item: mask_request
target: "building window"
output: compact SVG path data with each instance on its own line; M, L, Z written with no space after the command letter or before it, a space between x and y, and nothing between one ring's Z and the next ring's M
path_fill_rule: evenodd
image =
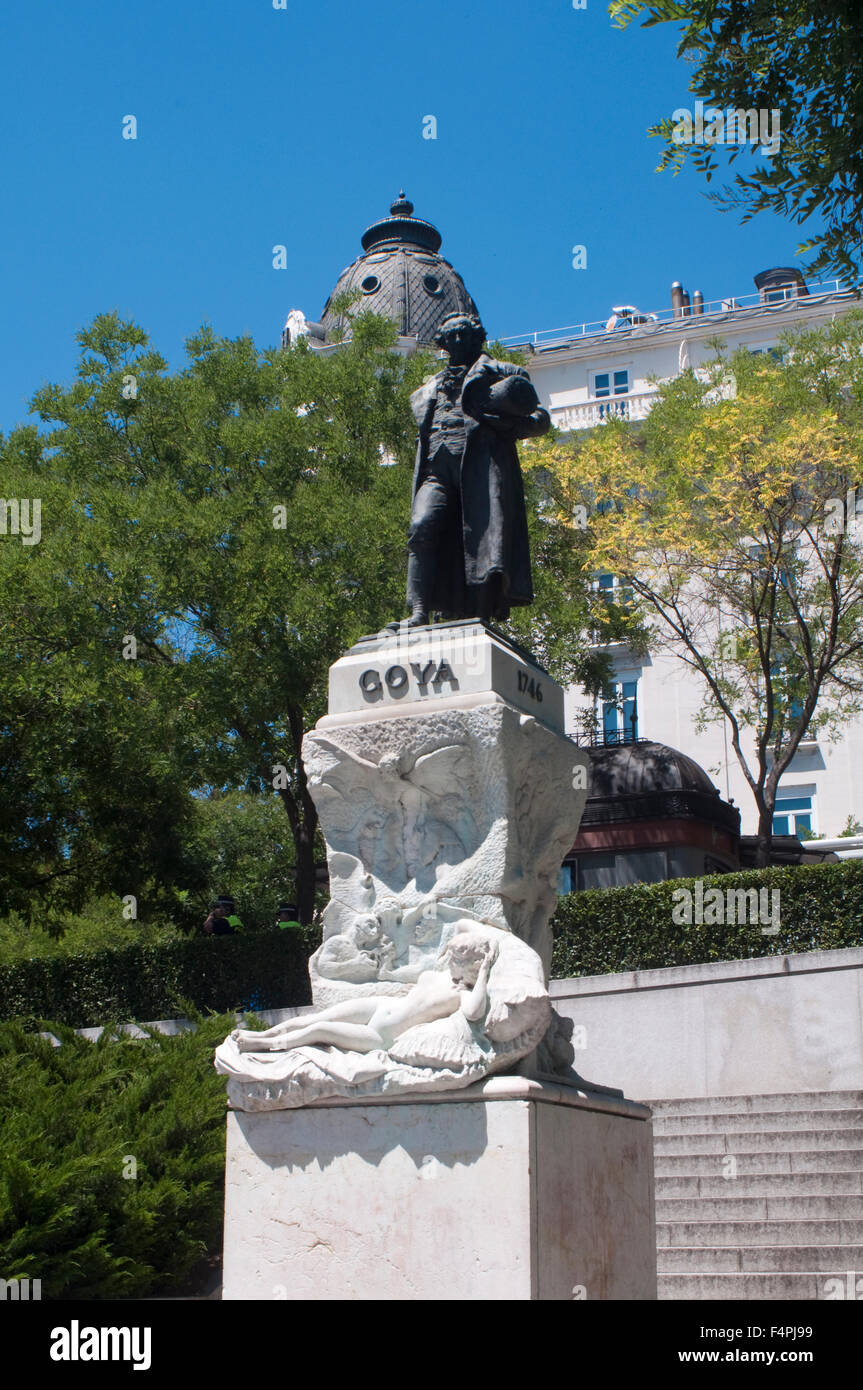
M564 863L559 872L557 889L559 897L575 891L577 878L576 865L572 860Z
M773 835L801 835L805 838L811 837L813 832L814 815L812 794L801 793L795 794L790 791L777 793L775 804L772 831Z
M774 346L758 346L746 348L750 355L766 355L777 362L781 362L785 359L781 348Z
M662 882L669 878L667 851L662 849L644 851L630 850L582 855L578 862L574 891L619 887L631 884Z
M606 603L614 600L614 590L616 586L615 575L604 573L598 576L597 585L599 595Z
M796 725L804 715L804 697L808 683L805 673L795 675L794 664L778 661L771 664L771 683L775 717L782 720L786 727ZM793 575L779 574L781 586L793 593ZM764 699L762 696L762 723L767 714Z
M608 573L599 573L593 577L592 589L595 596L610 608L619 610L617 614L610 613L607 622L617 621L620 612L630 613L634 608L634 596L632 587L622 582L619 577ZM591 628L591 642L595 645L604 645L610 640L621 641L619 636L609 639L606 628L598 610L596 616L596 625Z
M600 698L597 703L597 727L603 743L609 745L629 743L637 741L637 679L626 681L615 681L603 687Z
M599 399L628 394L629 389L629 376L628 369L597 372L593 372L593 397Z
M621 608L631 608L633 603L633 592L631 586L622 583L618 576L604 572L597 575L593 582L593 587L599 598L606 603L612 603ZM613 504L599 503L596 510L602 512L610 510Z

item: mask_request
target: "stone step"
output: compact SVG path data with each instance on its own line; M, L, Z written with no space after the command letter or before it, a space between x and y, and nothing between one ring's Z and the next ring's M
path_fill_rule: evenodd
M658 1276L658 1300L699 1301L758 1300L785 1301L813 1301L848 1296L847 1271L843 1268L829 1271L778 1273L667 1273ZM857 1298L863 1298L863 1275L861 1275ZM831 1285L830 1280L840 1281Z
M863 1146L863 1128L826 1128L822 1130L811 1129L796 1131L783 1130L774 1132L744 1131L726 1134L709 1132L663 1135L658 1133L654 1138L654 1153L660 1156L683 1154L740 1154L775 1150L779 1152L834 1150Z
M863 1172L863 1152L859 1149L839 1149L833 1150L811 1150L789 1151L791 1173L834 1172L858 1168Z
M813 1220L863 1220L863 1199L855 1196L824 1196L820 1195L778 1196L742 1196L733 1191L718 1198L658 1198L656 1202L656 1219L670 1221L715 1221L747 1220L762 1221Z
M863 1133L863 1108L850 1108L846 1110L830 1109L808 1109L790 1113L786 1111L708 1114L687 1115L683 1114L654 1115L654 1137L675 1134L757 1132L793 1132L829 1129L834 1131L844 1129L856 1130Z
M763 1113L779 1111L786 1112L826 1109L863 1109L863 1091L836 1091L764 1094L766 1095L648 1100L642 1102L651 1107L655 1115L687 1114L694 1115L714 1115L724 1113Z
M863 1244L863 1220L858 1219L762 1221L742 1220L666 1221L657 1224L657 1247L708 1247L712 1249L729 1248L738 1249L749 1246L798 1247L828 1246L833 1248Z
M659 1298L686 1300L770 1300L799 1301L846 1298L848 1270L852 1272L856 1297L863 1300L863 1092L858 1090L653 1101L654 1122Z
M791 1172L738 1175L736 1179L681 1173L656 1177L655 1188L657 1200L736 1197L819 1196L830 1197L844 1195L863 1197L863 1171L852 1171L796 1173Z
M700 1245L687 1247L659 1247L657 1251L659 1273L759 1273L830 1272L863 1271L863 1244L842 1245L705 1247Z
M749 1175L826 1173L844 1171L863 1171L863 1148L846 1148L833 1150L815 1150L744 1152L736 1152L736 1177L727 1180L738 1180ZM724 1178L728 1165L723 1163L724 1153L713 1150L707 1153L675 1152L663 1154L655 1153L655 1176L673 1176L679 1174Z

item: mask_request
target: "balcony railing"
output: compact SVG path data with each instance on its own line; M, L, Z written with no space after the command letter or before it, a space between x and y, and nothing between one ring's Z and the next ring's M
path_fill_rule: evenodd
M656 389L601 399L595 399L564 407L552 408L550 412L553 425L564 432L594 428L612 415L628 421L639 421L646 418L657 395Z
M606 723L604 719L596 718L593 723L580 729L572 736L577 745L594 747L636 744L646 740L639 734L637 705L633 699L630 715L626 715L625 711L618 706L615 716ZM608 711L614 715L614 710Z
M572 736L574 741L578 746L597 747L619 746L642 743L646 741L637 733L637 723L630 726L617 729L608 729L597 726L588 731L582 730Z

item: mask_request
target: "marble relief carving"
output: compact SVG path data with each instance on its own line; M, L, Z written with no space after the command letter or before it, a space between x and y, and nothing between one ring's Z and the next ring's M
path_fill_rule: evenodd
M571 744L530 717L500 702L467 710L441 708L418 717L356 722L314 731L304 740L304 763L328 848L331 898L324 914L324 941L309 963L315 1010L265 1033L236 1030L217 1051L216 1066L228 1076L231 1103L248 1110L301 1105L336 1096L362 1096L455 1089L512 1066L540 1045L552 1020L546 985L551 946L547 922L555 900L557 872L580 815L585 793L573 789Z

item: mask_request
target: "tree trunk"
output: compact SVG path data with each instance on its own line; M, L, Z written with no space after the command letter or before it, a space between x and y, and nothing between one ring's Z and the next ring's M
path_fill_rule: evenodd
M295 781L293 786L279 789L290 823L295 849L296 895L298 918L303 925L309 925L313 922L316 893L315 842L318 821L317 809L308 789L302 758L304 719L302 708L293 704L288 706L286 712L291 732L295 762Z
M310 824L308 815L297 829L295 836L296 868L296 886L298 917L302 925L308 925L313 921L316 889L315 840L316 816L315 823Z
M756 867L762 868L769 866L772 835L772 810L759 803L759 821L757 834Z

